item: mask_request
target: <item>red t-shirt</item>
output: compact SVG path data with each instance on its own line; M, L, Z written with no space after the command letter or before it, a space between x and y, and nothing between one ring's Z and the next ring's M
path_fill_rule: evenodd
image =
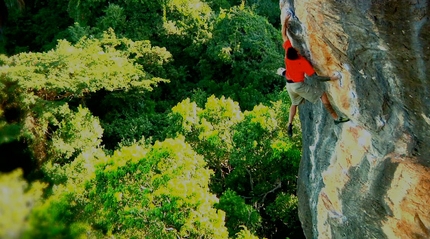
M303 56L299 55L299 59L293 60L287 59L286 55L285 58L286 73L285 75L288 80L291 80L295 82L303 82L305 78L305 73L308 77L309 76L313 75L315 72L312 66L311 65ZM291 42L288 40L284 42L283 47L286 51L289 47L292 47Z

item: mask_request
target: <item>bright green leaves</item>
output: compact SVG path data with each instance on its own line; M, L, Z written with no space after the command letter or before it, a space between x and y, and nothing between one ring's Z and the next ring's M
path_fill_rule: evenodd
M256 236L249 231L246 227L242 226L241 225L242 230L236 234L236 239L258 239L260 238Z
M92 181L89 193L90 201L86 207L87 213L93 217L97 227L121 237L128 238L136 237L161 238L174 238L177 236L195 238L202 235L206 238L226 238L226 230L223 225L223 214L212 207L218 201L216 197L209 193L208 183L211 172L204 168L205 163L202 157L196 154L189 145L180 139L168 139L163 142L158 142L153 146L147 149L136 146L126 147L115 153L105 166L102 165L96 173L96 178Z
M180 118L178 118L178 122L179 120L181 126L182 127L177 130L181 130L180 133L184 133L186 134L191 132L194 130L193 128L199 121L198 115L196 114L200 113L201 109L199 108L195 102L190 102L190 99L186 99L172 108L172 112L174 116L176 114L180 115Z
M206 43L210 37L209 20L212 12L208 4L200 0L167 0L164 6L166 10L165 13L165 17L163 21L163 31L160 32L162 45L168 47L171 52L180 59L179 56L182 55L190 56L198 58L202 49L202 45Z
M188 52L184 55L192 54L197 56L203 43L207 41L210 35L208 22L212 12L208 4L203 1L197 0L163 0L141 1L131 0L115 2L87 0L71 0L69 3L69 14L82 26L91 26L93 31L96 35L101 31L105 31L109 28L113 28L117 34L135 40L150 40L158 45L168 47L170 51L176 56L178 54L183 55L183 51Z
M218 210L213 207L218 201L217 197L210 193L208 183L212 172L206 168L202 156L196 154L183 138L170 139L150 145L134 144L116 151L109 157L98 151L86 151L82 153L71 163L60 168L56 165L49 165L43 169L52 178L54 183L62 183L53 187L52 194L48 199L35 208L30 218L30 227L26 234L26 238L103 238L107 237L124 238L227 238L228 232L224 225L225 216L223 211ZM63 175L67 176L67 180L59 180Z
M237 167L236 171L242 172L234 178L248 178L247 169L263 177L272 178L272 183L277 184L278 180L287 179L282 174L283 167L291 167L292 171L297 170L300 154L300 148L286 137L285 130L285 116L288 112L283 112L281 107L271 108L261 105L255 107L253 111L241 112L238 104L230 99L218 99L213 96L208 98L204 110L188 99L183 101L172 109L172 126L177 132L185 135L187 140L195 149L199 153L203 155L211 168L221 170L222 167ZM279 172L270 176L264 172ZM279 106L280 101L272 104ZM243 185L243 190L249 187ZM231 176L236 174L234 170Z
M106 157L105 154L101 148L92 148L82 152L71 162L67 164L60 164L51 162L47 162L43 165L42 169L46 180L53 184L58 185L63 184L67 186L64 190L69 192L82 193L83 185L86 181L91 179L95 177L96 164L106 161Z
M54 132L50 144L54 159L68 160L82 152L96 147L100 145L103 131L99 123L98 119L93 116L87 108L78 107L77 112L71 112L67 105L63 105L64 111L61 116L63 119L57 124L53 124L53 127L58 127L58 129Z
M31 186L22 178L22 170L16 170L7 174L0 174L0 207L1 211L0 224L0 238L6 238L15 239L20 238L25 227L25 222L33 206L42 195L42 190L47 186L39 182L33 182Z
M5 99L0 106L8 124L0 123L1 131L6 132L3 141L13 141L20 137L29 139L31 150L34 157L40 161L51 159L55 162L67 162L88 148L96 147L100 144L103 131L100 126L98 121L89 110L77 104L76 100L80 99L80 104L85 103L84 99L91 94L101 91L133 91L140 94L151 90L158 83L167 81L153 75L160 71L156 69L169 61L171 56L164 48L152 47L148 41L141 41L135 42L123 38L119 39L111 32L107 32L100 40L84 38L76 44L72 45L65 41L60 41L56 49L45 53L23 53L8 58L4 58L5 64L0 67L1 96ZM153 73L146 72L145 67L150 68ZM21 135L15 134L19 128ZM64 102L72 102L73 106Z
M296 189L296 176L301 156L300 151L300 143L291 141L285 134L288 111L286 112L283 100L272 102L271 106L257 105L253 110L242 113L238 104L230 99L211 97L207 99L204 109L199 107L188 99L180 103L172 109L172 128L184 135L186 140L198 153L203 155L208 165L215 173L211 181L211 190L220 195L220 202L218 208L226 211L227 224L231 237L240 231L240 226L244 225L252 232L259 231L266 220L282 221L279 215L283 213L276 210L279 205L271 206L279 193L292 196ZM259 214L268 207L272 209L270 217L263 218ZM295 214L297 209L293 207L285 211ZM293 220L288 226L295 227L298 222ZM237 235L246 235L246 230ZM292 201L291 205L294 206L296 202Z
M132 87L150 91L151 87L162 79L152 77L141 69L141 67L128 58L131 54L139 56L148 55L148 49L152 48L147 42L145 46L139 42L135 43L124 39L116 39L114 35L106 35L104 39L100 40L96 40L84 39L74 46L65 41L60 41L56 49L45 53L23 53L10 58L8 65L1 68L2 77L1 81L18 81L21 89L32 92L36 95L47 100L54 100L66 97L81 97L86 93L95 92L101 89L105 89L109 91L118 90L126 90ZM125 50L117 50L116 47L125 46Z
M58 238L64 238L68 239L79 238L100 238L100 236L94 236L94 235L89 224L83 223L76 220L80 216L82 216L82 206L76 204L73 198L75 194L66 194L66 193L49 197L49 198L39 205L34 208L29 218L29 228L24 234L22 238L27 239Z
M196 151L204 156L208 164L211 168L216 169L216 173L220 173L222 165L226 166L233 146L232 141L232 127L242 120L242 113L238 104L230 99L222 98L220 99L213 96L208 98L204 109L199 108L196 104L188 99L183 101L172 109L173 115L181 115L171 124L176 125L181 125L177 132L185 135L187 140L194 147Z
M295 147L293 143L282 133L284 125L279 124L280 120L277 113L269 107L260 105L255 107L253 111L246 112L244 120L235 127L235 131L233 139L235 151L231 155L230 164L234 169L226 179L226 183L239 194L253 198L254 202L258 205L271 204L266 202L267 196L283 188L287 193L295 193L295 177L300 159L300 149Z
M287 209L283 210L285 206L281 200L282 196L294 198L294 194L296 189L296 177L301 156L301 144L294 139L287 138L285 133L288 110L284 109L287 103L280 100L272 103L271 107L261 105L257 106L251 111L244 113L244 120L237 124L234 130L234 135L233 139L235 151L231 155L230 163L233 169L226 179L226 183L232 189L239 194L250 199L251 203L261 210L265 211L264 216L270 210L269 216L263 219L272 222L264 225L271 225L278 221L282 221L288 230L296 230L299 224L297 217L297 201L292 200ZM278 216L288 213L288 217L282 218ZM227 219L229 215L227 212Z
M202 30L208 30L207 22L209 18L211 13L211 9L205 2L198 0L167 0L165 5L166 9L166 19L170 19L165 23L165 29L169 34L167 35L185 36L191 34L196 37L195 41L203 41L207 40L208 35L201 35L204 31Z
M77 23L60 34L50 27L30 50L48 44L54 34L72 39L73 44L62 39L50 52L24 53L10 57L0 56L0 92L1 102L0 143L22 140L30 153L30 158L41 165L42 177L51 184L43 202L36 207L30 217L30 230L24 235L28 238L203 238L227 238L228 234L223 221L228 223L230 237L253 238L256 231L261 236L269 236L283 224L290 228L297 222L283 214L295 215L297 202L294 197L296 173L300 156L300 141L296 138L286 138L287 102L269 102L270 94L276 93L283 83L273 72L282 61L279 32L251 9L242 6L214 13L204 1L164 0L151 1L129 0L121 2L111 2L96 0L71 0L68 11ZM212 6L232 6L242 1L216 1ZM168 78L173 82L148 94L158 83L167 82L161 78ZM183 100L173 108L169 118L164 114L178 101L189 97L193 100ZM37 17L43 20L50 10L38 5L43 11ZM161 140L151 145L141 145L134 142L142 139L151 142ZM48 2L55 5L67 6L60 1ZM165 140L165 132L176 139ZM60 31L68 27L61 24Z
M242 120L242 115L238 103L233 101L230 99L225 99L225 96L218 99L212 96L207 99L207 102L205 108L201 113L201 117L212 123L226 128L223 129L226 129L230 127L234 124Z

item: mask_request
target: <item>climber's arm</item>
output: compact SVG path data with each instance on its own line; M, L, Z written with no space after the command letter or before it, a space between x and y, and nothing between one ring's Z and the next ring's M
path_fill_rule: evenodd
M308 77L311 77L319 81L325 82L328 81L335 81L341 79L340 74L333 74L335 75L328 77L330 76L320 76L315 73Z
M288 27L288 23L291 16L292 15L288 15L288 17L287 15L282 25L282 37L284 42L288 40L289 40L287 33Z
M322 82L329 81L333 81L341 79L341 75L340 72L336 72L331 76L318 76L310 62L306 60L303 60L300 66L306 76L314 79L318 81L324 81Z

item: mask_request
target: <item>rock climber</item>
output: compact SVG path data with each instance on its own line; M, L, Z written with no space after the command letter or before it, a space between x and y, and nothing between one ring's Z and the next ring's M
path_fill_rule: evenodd
M320 87L312 86L305 82L305 76L315 78L320 81L335 81L341 78L340 72L330 77L324 76L318 76L309 61L298 53L298 52L292 45L290 40L289 40L287 31L290 18L294 17L294 13L292 10L288 10L284 21L282 27L283 48L285 49L285 68L279 68L276 74L285 76L287 83L286 87L291 101L291 105L289 113L288 132L289 137L292 137L293 131L293 120L296 114L298 105L304 101L305 99L312 103L314 103L320 98L324 106L328 112L333 118L335 124L337 124L349 121L349 119L338 115L333 108L326 93Z

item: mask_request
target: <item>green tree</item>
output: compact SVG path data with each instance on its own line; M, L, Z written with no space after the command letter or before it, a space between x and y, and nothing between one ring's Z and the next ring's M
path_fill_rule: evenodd
M285 93L277 94L284 82L273 74L282 61L280 33L272 26L278 7L275 1L211 1L187 0L69 1L48 1L35 3L23 12L11 14L13 23L5 31L5 45L10 53L23 52L10 57L0 56L0 144L7 145L18 142L37 161L44 180L50 183L43 200L30 214L30 227L24 238L96 238L187 237L227 238L223 212L214 208L220 197L218 208L226 211L226 224L231 237L239 238L276 237L275 231L300 231L296 212L295 181L301 148L299 134L291 139L285 137L289 103ZM167 136L184 138L163 140ZM174 104L171 115L166 115ZM150 146L154 140L162 141ZM134 143L141 140L148 144Z
M233 5L240 4L241 1L236 0L232 1L228 0L205 0L210 7L215 11L217 12L221 10L222 9L228 9L232 7Z
M272 102L270 106L258 105L251 111L246 111L242 113L237 102L223 98L219 99L213 96L208 98L204 108L199 107L188 99L180 103L172 109L170 131L185 135L186 140L199 154L203 155L208 165L215 173L210 185L213 192L220 196L220 208L226 211L227 224L231 237L237 233L241 225L245 225L251 232L256 232L261 236L270 236L273 231L282 231L278 227L289 228L293 234L297 228L298 220L285 221L281 222L284 218L279 217L282 209L276 212L276 207L271 206L282 192L293 197L296 189L296 179L301 153L301 145L297 138L291 139L287 137L286 130L288 119L288 101L284 91L276 102ZM297 213L293 207L290 211L292 218L297 218ZM261 219L261 223L256 215L252 221L248 215L255 215L254 211L258 213ZM242 211L232 210L244 207ZM270 214L266 211L270 208Z
M170 110L173 105L190 95L200 78L196 69L197 64L210 36L210 21L212 12L208 4L199 0L173 0L112 2L102 1L76 1L72 0L69 5L69 12L78 23L69 29L70 36L75 40L87 35L93 35L97 37L99 31L112 27L117 35L126 37L133 40L149 39L153 45L166 48L171 54L169 62L160 66L148 60L137 60L136 63L142 65L147 72L170 80L170 84L162 84L144 98L132 92L122 93L107 93L101 92L94 96L88 104L91 110L98 116L105 131L103 139L109 149L115 148L119 142L128 144L140 139L143 135L148 138L152 135L154 139L162 139L163 136L159 134L164 126L163 120L165 112ZM105 106L107 110L100 109L100 105Z
M227 230L224 226L224 212L214 209L214 204L218 202L217 198L209 192L208 182L212 171L205 168L205 163L202 157L195 153L189 145L185 143L183 139L179 138L156 142L153 146L136 144L119 149L110 157L99 155L92 158L83 154L75 160L81 162L71 164L72 171L63 170L69 179L48 200L34 211L31 218L31 227L27 234L28 238L74 238L85 235L91 235L95 238L101 238L113 236L119 238L175 238L179 237L198 238L227 238ZM93 167L84 166L91 162L96 163ZM75 177L75 173L82 176ZM54 170L50 171L55 174Z
M259 211L265 222L261 231L263 236L277 236L271 234L277 231L283 231L280 229L286 226L291 233L295 233L296 225L285 225L278 226L279 219L273 217L275 214L267 215L266 211L274 201L279 193L285 193L289 195L294 195L296 190L296 177L301 156L301 149L296 147L296 144L287 137L285 131L286 125L280 117L280 114L275 111L276 107L270 108L266 106L260 105L255 107L253 111L245 112L243 121L236 126L233 139L235 151L231 154L230 164L233 169L229 175L225 178L225 184L239 195L248 198L248 203L254 205ZM281 115L285 115L288 113L283 111ZM297 218L297 213L292 215Z
M33 239L60 238L103 238L103 233L98 231L91 226L92 222L87 220L88 215L85 212L85 207L89 202L85 186L88 181L94 179L97 165L106 162L108 158L101 148L91 148L81 153L71 162L60 164L49 161L44 163L42 170L45 176L44 180L50 183L50 186L46 192L45 198L34 207L29 216L29 225L23 234L23 238Z
M224 97L218 98L212 96L208 98L204 108L198 107L196 103L187 99L172 108L171 120L169 126L170 134L174 136L178 134L185 135L187 143L190 143L195 151L203 156L208 165L215 173L211 185L213 191L219 194L226 189L223 180L227 173L231 171L229 160L233 149L233 141L232 143L233 134L232 127L242 120L243 116L238 103Z
M61 122L55 118L51 121L51 126L58 128L52 134L48 147L49 152L54 161L58 161L62 162L70 160L76 157L80 153L90 148L98 147L101 143L101 138L103 131L97 118L92 115L87 108L78 107L76 112L72 112L67 104L65 104L58 108L58 115L61 115Z
M84 1L72 0L69 3L69 13L78 24L71 28L70 34L83 36L87 34L98 35L98 32L104 31L110 28L114 28L117 35L137 41L144 40L150 40L152 44L167 48L172 53L174 61L172 61L168 71L168 78L172 80L172 84L163 87L165 98L178 100L178 98L182 99L199 79L197 76L195 67L205 47L206 43L210 37L210 25L209 23L212 12L210 7L206 3L199 0L176 0L138 1L134 0L128 1L96 1L88 0Z
M263 1L259 0L205 0L211 7L214 11L218 11L222 9L229 9L234 6L238 6L243 5L251 8L259 15L267 18L270 23L276 28L280 27L280 19L279 0L267 0Z
M148 41L134 42L125 38L119 39L112 33L106 33L102 39L83 39L75 45L62 40L55 50L44 53L24 53L10 57L3 56L2 60L3 64L0 68L0 94L3 100L0 105L2 116L2 130L9 132L9 137L5 140L12 141L23 137L29 142L34 158L42 161L51 159L61 161L70 160L87 147L93 147L99 145L102 131L97 120L84 106L86 98L99 91L121 91L134 90L142 94L151 90L154 85L164 80L149 73L140 65L134 62L148 60L155 64L164 64L170 55L165 49L151 46ZM15 128L20 128L19 134L17 134Z
M277 194L276 198L273 203L268 206L266 211L271 217L273 222L280 221L289 228L292 232L301 230L300 223L297 216L298 212L298 197L292 194L287 194L282 192Z
M251 232L254 233L261 228L261 217L258 211L250 205L245 203L245 200L233 191L229 189L227 189L220 198L220 200L216 207L226 212L227 216L227 220L226 225L229 230L230 237L232 237L239 233L244 227Z
M278 31L263 18L248 8L241 6L221 11L214 20L212 37L208 43L207 51L201 57L199 63L200 76L202 80L197 84L201 89L209 94L215 94L218 98L222 95L229 97L238 102L244 110L250 110L256 105L261 102L268 102L266 95L278 90L282 87L278 77L275 76L274 69L277 69L282 62L282 52L280 46L281 40Z
M280 17L279 0L262 1L260 0L247 0L246 3L249 6L259 15L264 17L267 18L268 22L275 27L275 28L280 29L281 24L280 23Z
M92 112L100 118L100 123L104 130L103 139L103 144L105 148L110 150L115 149L123 145L130 145L144 138L154 141L155 140L164 140L164 128L167 123L165 115L165 109L158 107L163 102L156 102L150 99L147 94L143 95L140 91L131 91L124 92L110 92L102 91L92 95L90 101L86 104Z
M237 233L236 236L237 239L258 239L258 237L251 233L246 227L242 226L242 230Z

